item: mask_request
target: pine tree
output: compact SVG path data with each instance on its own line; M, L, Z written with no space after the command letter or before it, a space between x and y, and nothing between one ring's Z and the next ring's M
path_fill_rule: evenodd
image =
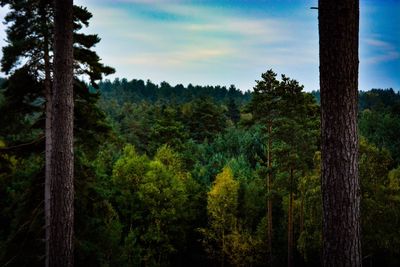
M60 266L71 267L75 264L73 259L74 251L73 247L74 227L74 182L73 113L74 108L73 89L73 0L55 0L54 31L54 75L52 96L52 118L50 126L51 130L51 138L54 146L51 150L50 161L50 231L48 239L48 253L46 261L46 265L51 266Z
M17 145L18 149L13 149L11 153L23 156L29 153L39 153L44 135L46 140L45 194L46 240L48 239L49 233L50 207L49 203L50 195L50 162L52 145L51 130L50 124L52 119L52 97L53 49L53 40L54 10L53 1L47 0L1 0L0 4L3 6L8 5L10 12L6 15L5 20L8 25L7 34L8 45L3 48L3 57L1 61L2 71L11 75L3 85L6 103L1 108L1 112L5 114L1 129L1 135L5 137L8 146ZM86 84L78 80L83 75L87 76L95 88L95 81L101 78L103 74L109 74L113 72L112 68L103 65L96 53L90 50L100 39L95 35L88 35L77 32L84 26L88 26L88 22L92 15L85 8L74 6L73 21L74 57L75 61L74 68L75 77L74 86L74 99L79 99L76 109L77 113L76 120L77 143L81 143L87 150L94 150L92 143L98 141L98 135L89 134L91 129L95 128L100 132L108 131L104 123L104 116L95 105L99 95L90 92ZM90 143L78 142L85 137L89 137ZM45 126L41 122L45 120Z
M298 82L283 75L280 81L276 79L276 75L271 69L262 75L263 80L257 82L255 89L254 96L251 103L254 119L266 125L267 137L267 155L268 177L266 185L268 192L272 192L272 178L273 174L286 173L288 178L288 190L289 194L288 209L288 266L292 266L293 262L294 247L293 213L294 193L294 189L297 188L295 179L299 171L305 172L312 164L312 159L316 146L318 131L318 108L312 96L302 92L303 88ZM272 201L270 193L267 200L267 204L268 234L269 232L268 243L270 247L272 243ZM270 248L269 260L272 261L272 248Z
M279 98L276 94L279 82L276 78L276 74L271 70L269 70L261 75L262 80L256 81L258 83L254 88L254 94L250 104L254 120L259 121L267 127L267 156L268 176L266 180L267 196L267 222L268 227L267 231L268 235L267 237L268 249L268 260L272 265L273 259L272 247L273 231L272 200L272 185L273 181L272 166L273 157L272 152L272 144L273 140L272 129L277 112L276 100Z

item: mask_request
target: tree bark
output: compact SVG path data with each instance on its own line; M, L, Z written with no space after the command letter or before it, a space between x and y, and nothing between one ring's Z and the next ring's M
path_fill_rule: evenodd
M360 190L358 174L358 146L357 123L358 79L359 4L359 0L319 0L320 70L322 145L322 185L323 207L323 266L362 266L360 236Z
M52 103L51 75L50 65L49 46L49 36L46 32L44 35L44 69L45 73L44 86L44 93L46 102L45 107L45 183L44 196L45 218L45 243L46 247L45 256L45 266L48 267L49 265L49 247L50 225L50 185L51 169L50 165L51 161L51 152L52 148L51 133ZM47 20L46 7L42 5L41 9L42 25L43 28L47 28Z
M52 146L50 168L51 166L50 198L51 202L50 209L51 216L50 221L49 256L49 266L73 266L73 231L74 211L73 207L74 199L73 174L73 109L74 105L73 100L73 21L72 13L73 7L73 0L55 0L54 37L54 72L52 108L53 115L51 128Z
M50 79L49 60L48 49L45 49L45 79L44 83L45 91L46 107L45 130L45 191L45 199L44 203L45 207L45 221L46 243L46 266L49 266L48 260L49 250L49 241L48 243L50 232L49 234L50 218L50 185L51 169L50 165L51 161L51 153L52 147L51 134L52 102L51 83ZM45 46L48 46L48 42L47 44L45 40Z

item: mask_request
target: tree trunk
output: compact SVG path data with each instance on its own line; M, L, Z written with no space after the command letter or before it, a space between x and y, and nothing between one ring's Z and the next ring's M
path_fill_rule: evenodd
M289 196L288 215L288 267L292 267L293 265L293 172L293 168L291 168L290 171L290 183Z
M45 107L45 183L44 196L45 218L45 242L46 246L45 257L45 266L48 267L49 265L49 247L50 225L50 187L51 167L50 169L51 157L52 144L51 137L51 129L52 107L52 101L51 78L50 62L49 53L49 36L45 32L44 39L44 68L45 72L44 87L44 93L46 102ZM42 5L41 9L42 25L43 28L47 28L47 20L46 7Z
M50 221L49 260L49 266L73 266L73 230L74 212L73 208L74 198L73 175L73 63L73 29L72 18L73 0L55 0L54 39L54 72L52 108L53 112L51 130L52 143L51 160L51 179L50 186L51 190L50 195L51 199L50 212L51 216Z
M45 91L46 107L45 115L46 113L45 124L45 185L45 199L44 203L45 207L45 221L46 243L46 266L49 266L48 258L49 252L49 239L50 213L50 179L51 175L50 173L51 169L50 165L51 161L51 155L52 145L51 134L52 102L51 84L50 77L50 71L48 49L48 42L45 41L45 45L47 49L45 47L45 79L44 83Z
M267 228L268 234L268 260L270 265L272 266L273 262L272 247L272 236L273 232L272 223L272 198L271 194L272 188L272 136L271 138L272 132L272 122L269 122L268 127L268 166L269 172L268 170L267 189L268 194L267 205L267 214L268 230Z
M358 79L358 64L359 0L319 0L320 71L322 145L322 185L323 207L323 266L361 266L360 221L360 190L358 174L358 146L357 123Z

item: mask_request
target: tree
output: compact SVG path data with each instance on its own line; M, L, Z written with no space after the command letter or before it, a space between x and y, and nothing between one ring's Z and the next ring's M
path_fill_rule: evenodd
M52 98L52 107L51 134L53 146L51 151L50 176L50 226L49 243L48 266L73 266L74 197L74 172L73 139L73 113L74 109L73 86L73 0L55 0L55 6L54 29L54 76Z
M185 125L189 131L192 138L197 141L211 140L217 133L221 132L225 129L226 123L226 119L223 112L222 108L218 105L210 98L206 97L207 98L200 98L188 103L182 107L182 111Z
M6 120L2 122L2 132L10 145L28 144L22 150L12 152L21 156L30 152L40 152L40 146L44 135L46 140L45 194L46 240L48 239L48 235L50 215L50 158L52 143L50 126L52 115L52 93L53 53L53 43L54 7L51 0L1 0L1 6L8 5L10 12L6 15L5 20L8 25L7 34L7 44L3 49L3 56L1 61L2 71L10 75L9 79L2 86L5 90L6 104L1 107L3 113L7 114ZM104 66L95 52L89 50L100 41L97 35L88 35L77 32L84 26L88 26L88 22L92 15L83 7L74 6L73 18L74 60L75 79L74 86L74 98L80 100L75 109L77 113L75 126L78 137L76 141L86 148L95 149L93 145L101 135L90 133L89 128L96 129L102 133L107 132L108 127L103 123L104 117L95 105L98 95L89 91L86 84L78 80L78 76L86 75L95 87L95 81L101 78L103 74L109 74L113 72L112 68ZM79 141L85 138L90 138L90 142L85 141L85 143ZM45 126L41 122L45 120Z
M149 151L154 152L158 149L157 148L164 144L171 146L174 150L178 151L182 150L183 144L189 137L185 131L183 123L179 121L179 117L178 110L170 106L162 106L157 110L155 118L151 128L150 137L151 142L149 142L148 149Z
M209 219L209 228L201 230L204 236L204 243L210 255L218 259L223 267L226 260L225 256L227 253L227 237L236 229L237 219L238 195L239 184L233 177L232 171L229 167L225 167L222 172L218 174L211 190L208 194L207 208ZM215 244L216 248L211 244ZM217 252L213 251L217 248Z
M262 80L258 81L256 86L254 88L254 93L251 104L252 113L255 120L258 120L267 127L267 135L268 139L267 144L267 154L268 176L266 180L267 196L267 221L268 229L267 233L269 256L268 254L268 259L271 264L273 261L272 246L273 231L272 208L272 195L271 197L273 179L272 168L273 155L272 154L272 144L273 140L272 131L274 120L277 115L277 109L276 100L278 99L277 90L279 86L279 82L276 78L276 74L271 70L269 70L261 75Z
M154 266L167 265L170 261L173 254L182 249L186 239L187 223L192 203L189 204L187 190L191 180L190 176L181 169L181 163L179 157L166 146L161 147L156 154L154 160L150 160L145 156L139 156L131 145L127 145L124 149L123 154L115 163L112 177L115 189L115 198L124 228L125 245L124 252L128 264L138 266Z
M267 166L267 177L266 187L268 191L267 201L268 239L269 246L272 246L272 178L279 175L284 177L288 181L285 192L289 192L288 211L288 267L293 264L294 246L293 211L294 198L295 180L298 172L306 172L312 164L312 157L316 149L317 135L317 130L319 126L318 115L318 108L313 97L310 95L302 92L303 88L297 81L282 74L281 80L276 79L276 73L270 70L262 74L262 80L257 83L251 105L254 120L261 123L265 126L267 134L267 160L260 159L261 163ZM273 261L272 254L272 248L270 247L269 261ZM277 188L273 189L276 193Z
M240 111L236 104L234 99L231 97L230 97L227 104L228 112L227 110L228 116L235 125L239 122L240 118Z
M366 255L364 263L383 266L397 266L399 263L399 252L397 248L400 246L400 235L398 231L393 231L397 226L400 220L400 203L398 181L399 175L398 168L390 171L389 167L392 161L389 151L385 149L380 149L369 143L363 137L360 139L359 156L359 171L362 195L361 208L363 212L361 218L363 251Z
M360 189L358 173L358 144L357 121L358 76L359 4L359 0L319 0L319 13L320 75L321 104L322 166L323 223L323 266L361 266L360 217Z

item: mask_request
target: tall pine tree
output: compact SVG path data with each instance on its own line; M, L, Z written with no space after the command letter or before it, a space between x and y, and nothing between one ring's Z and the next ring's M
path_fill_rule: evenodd
M10 152L22 157L30 153L36 153L41 152L44 136L46 141L45 155L46 160L45 173L45 185L46 241L49 237L50 207L50 180L52 141L51 134L52 108L53 58L53 42L54 8L52 0L1 0L0 5L9 7L10 11L5 17L5 21L8 26L7 33L7 45L3 47L2 70L10 76L3 85L5 102L0 111L6 114L1 126L0 134L10 148ZM100 40L97 35L90 35L79 33L82 28L89 25L89 21L92 16L86 8L74 6L73 10L74 74L74 99L77 104L75 108L76 114L75 119L76 142L88 151L93 150L93 144L98 138L91 129L95 129L101 132L107 131L104 121L104 116L99 110L96 105L98 94L90 91L88 86L78 78L86 76L94 87L98 87L95 82L105 75L113 73L113 69L102 64L97 54L91 50ZM84 138L91 142L80 142Z
M74 252L73 248L74 226L74 180L73 113L74 105L73 92L73 0L55 0L54 29L54 75L52 96L52 118L50 126L51 130L51 138L54 146L51 150L50 161L50 229L46 247L50 250L46 254L46 266L72 267L74 264L73 258Z

